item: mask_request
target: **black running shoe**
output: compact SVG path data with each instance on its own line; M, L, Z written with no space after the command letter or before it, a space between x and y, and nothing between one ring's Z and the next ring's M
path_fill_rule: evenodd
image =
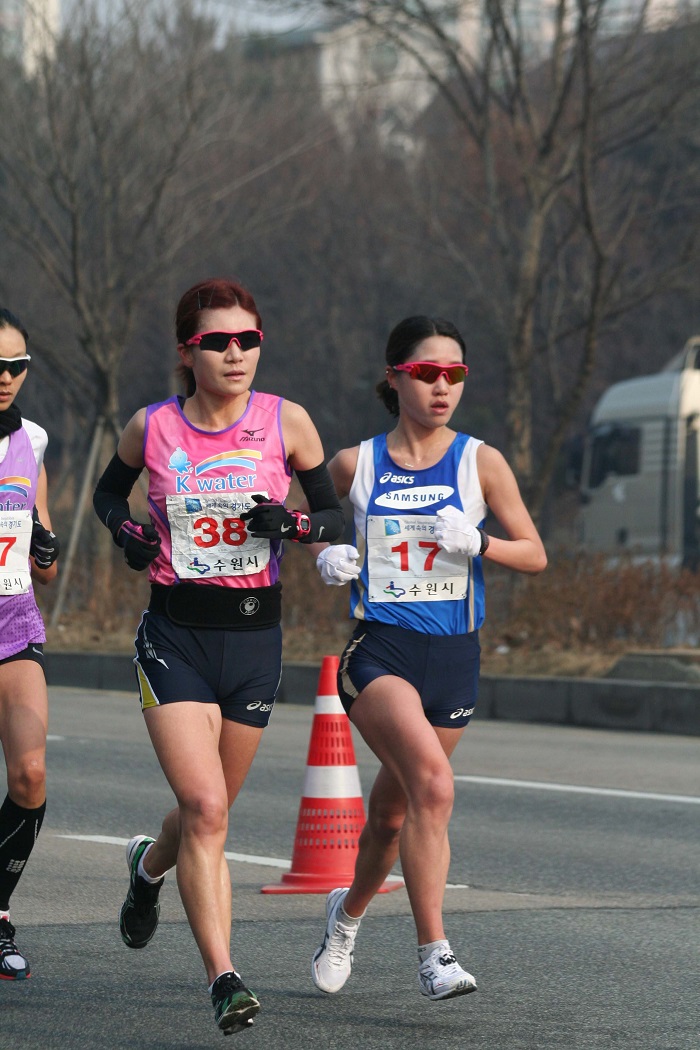
M254 1018L260 1009L260 1004L255 995L243 983L238 973L231 971L218 977L212 988L211 995L215 1013L215 1019L220 1030L226 1035L232 1034L252 1027Z
M153 885L137 874L139 862L145 850L154 840L149 837L141 835L133 838L128 843L126 852L127 862L130 872L130 884L128 893L120 912L119 923L122 940L129 948L138 949L145 947L155 934L158 925L160 908L158 897L165 877Z
M16 931L9 919L1 918L0 923L0 979L9 980L20 980L30 977L30 966L18 949L14 939Z

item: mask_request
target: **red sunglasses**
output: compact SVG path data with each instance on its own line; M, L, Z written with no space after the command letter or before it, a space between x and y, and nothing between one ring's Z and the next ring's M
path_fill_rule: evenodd
M203 350L210 350L218 352L225 352L233 341L244 351L260 347L263 340L263 333L259 330L247 330L245 331L210 331L197 334L185 342L185 346L197 345Z
M464 381L468 373L468 367L464 364L441 365L431 362L416 361L392 366L393 370L407 372L412 379L416 379L426 383L433 384L444 375L449 385L455 385Z

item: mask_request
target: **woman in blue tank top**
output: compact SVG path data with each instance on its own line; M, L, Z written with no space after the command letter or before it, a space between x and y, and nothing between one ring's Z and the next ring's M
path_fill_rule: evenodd
M453 431L448 425L462 395L467 371L464 340L454 325L442 319L418 316L401 321L391 332L386 351L386 376L377 389L380 397L398 421L393 430L338 453L328 466L340 497L349 496L354 515L354 545L312 546L323 580L332 586L351 582L351 614L358 622L339 664L338 689L343 706L382 764L371 793L352 885L329 893L325 936L312 961L314 984L327 993L339 992L351 973L355 935L368 905L400 857L418 936L418 980L420 993L436 1001L475 991L476 980L458 964L446 936L441 913L449 863L448 826L455 797L450 758L475 708L479 669L478 631L484 617L483 558L523 573L537 574L546 567L545 549L522 499L513 473L501 453L471 436ZM490 537L483 528L489 510L508 538Z

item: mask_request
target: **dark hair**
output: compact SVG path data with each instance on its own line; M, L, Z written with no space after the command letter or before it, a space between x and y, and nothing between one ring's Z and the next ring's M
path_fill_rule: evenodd
M440 317L431 317L423 315L415 315L407 318L397 324L389 334L385 354L386 364L391 367L405 362L412 355L419 344L426 339L436 335L445 336L454 340L461 347L462 361L466 359L466 344L461 334L454 324ZM384 378L376 387L377 395L392 415L399 417L399 403L397 393Z
M30 340L27 330L17 316L7 309L0 307L0 329L12 327L19 331L26 343Z
M262 330L262 320L252 294L235 281L224 278L212 278L198 283L183 294L177 306L175 324L178 344L183 344L195 334L201 312L205 310L238 306L255 316L258 329ZM197 388L192 369L181 362L175 371L184 384L186 397L192 396Z

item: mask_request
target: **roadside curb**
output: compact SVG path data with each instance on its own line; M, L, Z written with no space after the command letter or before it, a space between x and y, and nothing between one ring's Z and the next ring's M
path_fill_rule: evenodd
M597 728L647 731L700 736L700 685L650 681L644 680L497 676L482 675L475 719L493 719ZM136 687L132 657L125 654L45 651L45 660L48 685L101 690L134 691ZM278 702L314 705L320 662L289 662L284 665Z

